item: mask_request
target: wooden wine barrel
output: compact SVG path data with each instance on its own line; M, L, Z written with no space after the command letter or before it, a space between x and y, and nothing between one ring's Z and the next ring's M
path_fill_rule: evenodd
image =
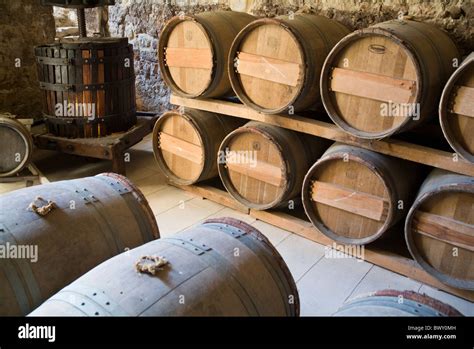
M378 291L366 296L362 296L346 303L333 315L338 317L343 316L370 316L385 317L389 316L420 317L444 317L463 316L463 314L453 307L429 296L412 291L383 290Z
M445 284L461 289L474 290L474 178L436 169L432 172L421 186L417 197L406 218L405 231L406 241L411 254L422 268Z
M359 30L345 37L335 46L325 61L321 77L321 96L326 110L333 121L346 132L361 138L381 138L413 128L434 115L436 106L444 84L449 78L460 55L455 45L448 35L431 24L407 20L393 20Z
M439 110L440 123L445 137L453 149L464 158L474 164L474 61L474 51L465 60L460 67L456 70L448 81L443 91L440 103Z
M261 233L246 223L230 218L220 218L207 221L200 225L166 238L159 239L108 260L92 270L56 294L29 315L34 316L219 316L299 316L299 300L296 285L285 263L277 251ZM155 275L137 273L135 262L145 260L150 256L163 257L168 263L160 268Z
M0 316L26 315L45 300L75 279L109 258L122 252L127 248L133 248L159 237L158 228L153 214L146 200L139 190L126 178L116 174L103 174L98 176L58 182L17 190L0 196L0 243L5 251L37 249L37 261L27 258L15 258L12 252L0 259ZM34 251L29 254L34 257Z
M227 72L227 60L231 44L238 32L255 18L247 13L228 11L211 11L193 15L177 16L168 21L161 32L158 47L158 55L160 68L163 79L173 92L178 95L188 97L217 97L229 95L233 95Z
M48 125L50 132L60 137L78 138L101 137L116 132L126 131L136 123L135 81L133 55L133 48L126 38L80 38L78 39L64 39L60 42L52 44L39 46L35 49L40 87L44 92L44 116Z
M33 149L33 144L31 135L27 128L17 120L0 115L0 177L7 177L15 175L23 169L30 161Z
M218 114L196 110L188 109L182 113L175 111L170 111L163 114L156 123L153 132L153 151L159 167L168 179L174 183L181 185L188 185L218 176L217 163L219 147L225 136L244 123L243 119L229 117Z
M402 160L386 156L361 148L336 143L330 147L308 172L304 180L302 192L303 203L306 214L315 227L327 236L336 241L347 244L355 244L360 245L369 243L381 237L396 223L403 218L409 207L420 182L421 173L419 166Z
M266 113L276 113L300 111L315 105L321 104L319 82L321 70L326 57L334 45L350 32L347 28L338 22L322 16L303 14L297 14L290 16L281 16L274 18L266 18L257 20L246 26L239 34L234 41L231 48L228 63L229 76L233 89L242 102L253 109Z
M311 137L278 127L258 122L249 122L244 126L230 133L221 144L219 152L222 155L218 163L219 175L226 189L235 199L248 207L261 210L282 206L293 205L295 199L300 193L304 175L312 164L324 151L329 145L328 141L314 137Z

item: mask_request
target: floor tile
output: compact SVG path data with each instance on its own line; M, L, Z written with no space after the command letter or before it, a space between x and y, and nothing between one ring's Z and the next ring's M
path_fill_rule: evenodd
M152 175L156 175L159 173L147 167L139 167L127 166L126 171L127 177L134 182L148 177Z
M158 174L151 174L153 175L138 180L133 182L137 185L144 195L149 195L159 190L161 190L165 189L169 187L166 183L166 180Z
M320 259L324 256L324 247L321 245L294 234L293 233L276 246L277 249L287 264L296 282Z
M343 258L337 259L324 257L304 275L298 283L298 287L302 306L301 311L301 316L330 316L340 307L358 284L368 272L372 266L372 264L350 258Z
M253 224L257 220L255 218L247 214L241 213L243 212L236 211L230 208L226 207L209 217L210 218L214 218L229 217L237 219L245 222L249 224Z
M422 285L421 283L410 279L406 277L374 265L348 297L348 300L362 295L381 290L387 289L391 289L403 291L407 290L418 291Z
M291 232L284 230L269 224L262 221L257 220L256 222L252 224L252 225L268 238L273 245L275 246L277 245L292 234Z
M221 210L225 209L225 206L219 204L213 201L199 197L195 197L190 201L188 202L199 207L206 210L206 209L213 212L211 213L214 214ZM188 203L187 201L186 204Z
M157 215L156 217L159 227L161 236L166 237L199 223L208 217L221 209L221 207L215 207L212 209L209 207L204 207L194 200L189 200L184 203L184 205L177 206L163 213Z
M179 205L183 205L185 202L190 200L194 198L191 194L176 188L169 186L164 189L151 194L146 197L155 215L157 215ZM180 217L178 216L174 219L179 219Z

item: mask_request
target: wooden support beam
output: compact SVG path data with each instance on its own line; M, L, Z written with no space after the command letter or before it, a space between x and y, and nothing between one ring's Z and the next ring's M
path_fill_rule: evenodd
M361 97L380 101L398 103L411 103L416 91L416 82L411 80L398 79L383 75L340 68L334 68L331 77L331 82L330 87L332 91Z
M206 99L190 99L172 95L170 101L173 104L196 109L219 113L251 120L258 121L277 126L303 133L309 134L371 150L383 154L388 155L442 169L470 176L474 176L474 165L464 159L453 157L453 153L395 139L377 140L370 140L360 139L348 134L340 129L336 125L314 119L310 119L295 115L269 115L260 113L245 106L239 103L218 100Z
M205 198L245 214L249 214L249 209L240 203L230 196L227 192L214 187L209 185L202 185L204 184L186 186L178 185L174 183L170 182L169 184L176 187L200 197Z
M415 214L413 226L414 230L421 234L440 241L474 252L474 225L472 225L442 216L420 211Z
M212 52L208 49L182 48L172 48L168 47L166 50L166 65L170 67L183 68L211 69L213 65Z
M226 163L226 167L231 171L247 176L272 185L278 187L282 186L284 182L281 168L267 163L266 162L258 161L256 166L252 167L250 164L246 164L229 162Z
M203 164L203 150L201 147L176 137L168 134L164 132L159 132L159 147L163 150L171 153L197 164Z
M335 184L315 181L312 186L312 200L316 202L320 203L349 212L377 221L382 222L386 220L388 214L389 202L383 198L369 194L352 190Z
M238 53L237 70L239 74L245 75L294 87L298 85L301 81L301 72L302 66L299 64L272 58L242 52Z
M474 88L470 87L460 86L456 93L455 101L453 107L453 111L454 113L474 118Z

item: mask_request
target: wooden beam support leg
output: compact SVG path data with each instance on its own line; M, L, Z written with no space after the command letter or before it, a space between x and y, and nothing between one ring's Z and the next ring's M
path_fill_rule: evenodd
M114 147L111 149L112 155L112 171L114 172L125 176L126 174L126 169L124 157L124 151L121 150L120 147Z

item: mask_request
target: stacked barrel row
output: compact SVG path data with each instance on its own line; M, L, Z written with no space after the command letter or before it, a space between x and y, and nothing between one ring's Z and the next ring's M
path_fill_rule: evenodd
M474 217L472 210L474 203L474 178L435 169L425 180L427 169L419 165L352 146L336 143L328 147L328 141L262 123L250 122L230 132L231 127L243 121L215 114L202 112L191 110L181 114L176 112L164 114L155 127L154 138L154 151L160 167L172 182L179 184L188 184L215 177L219 174L223 184L232 197L247 207L259 210L275 208L295 208L301 196L306 214L316 228L332 239L341 243L363 245L390 234L398 224L406 220L405 234L408 246L414 258L427 270L442 281L456 287L472 289L474 280L474 239Z
M235 95L249 107L266 114L285 113L292 114L300 111L325 109L334 123L346 132L361 138L378 139L419 127L434 116L438 105L440 121L445 137L456 152L469 161L474 162L474 144L470 136L474 123L474 55L469 56L462 65L459 51L447 34L433 25L411 20L392 20L350 33L346 27L338 22L321 16L305 14L258 19L246 14L228 11L218 11L194 16L182 16L174 18L165 26L159 41L159 60L163 78L175 94L192 98L210 97L217 98Z
M409 20L393 20L351 33L340 23L321 16L302 14L266 19L255 19L247 15L231 12L215 12L191 17L174 18L165 27L160 40L160 63L163 77L175 94L191 98L221 98L235 94L244 104L257 111L268 114L287 113L291 117L294 112L325 109L331 118L340 128L358 138L379 139L415 128L435 115L437 104L444 134L454 149L466 159L472 161L473 147L474 59L472 55L461 64L458 49L446 34L432 25ZM388 235L405 222L406 241L413 257L423 268L443 282L458 288L474 289L474 249L473 178L437 170L428 175L429 169L414 163L382 155L362 148L336 143L258 122L246 123L240 119L208 112L187 109L180 112L168 112L159 119L154 131L154 151L159 165L172 182L188 185L218 176L231 196L250 209L292 208L302 200L305 212L315 227L333 240L346 244L366 244Z

